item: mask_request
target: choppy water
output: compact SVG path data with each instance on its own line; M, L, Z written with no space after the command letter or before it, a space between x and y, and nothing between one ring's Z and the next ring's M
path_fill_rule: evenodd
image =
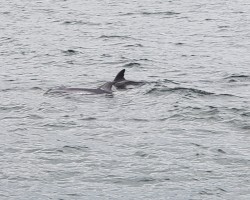
M200 199L250 199L250 25L250 2L246 0L183 1L177 0L140 1L60 0L33 1L23 0L2 0L0 10L1 21L0 26L0 121L1 125L0 138L0 199L42 199L162 199L189 200ZM116 74L125 67L127 79L147 81L145 85L131 88L127 90L114 90L113 96L72 94L64 95L43 95L50 88L64 86L93 88L113 79Z

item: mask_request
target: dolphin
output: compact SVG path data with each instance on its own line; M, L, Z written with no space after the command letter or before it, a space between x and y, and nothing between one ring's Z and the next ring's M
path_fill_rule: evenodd
M116 76L113 82L114 82L114 86L117 88L122 89L126 88L126 86L131 85L140 85L144 83L142 82L141 82L126 80L124 77L125 69L124 69L120 71Z
M62 87L55 89L51 89L46 92L45 93L45 94L52 93L59 93L76 92L86 92L92 94L112 94L113 90L112 92L112 84L113 86L114 82L106 82L106 83L95 89L85 88L72 88Z

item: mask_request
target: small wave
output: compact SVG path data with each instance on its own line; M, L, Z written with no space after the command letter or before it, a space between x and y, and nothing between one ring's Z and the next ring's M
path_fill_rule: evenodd
M149 61L154 62L154 61L146 58L137 59L140 61Z
M179 83L169 79L163 79L162 82L165 83L170 83L177 84L178 86Z
M244 75L232 75L227 78L250 78L250 76Z
M137 151L137 153L136 151L134 155L136 156L143 157L148 157L150 155L142 151Z
M154 88L148 91L147 94L153 93L156 92L170 92L185 93L195 94L202 95L215 95L215 93L209 92L206 91L193 88L177 87L173 88L161 88L163 89Z
M173 43L177 46L181 46L185 44L186 43L178 42L177 43Z
M66 146L55 148L50 148L38 149L34 149L35 152L43 153L48 154L61 153L71 153L80 152L84 152L88 149L90 148L86 146L80 146L78 145L74 146L68 145L64 145Z
M10 37L2 37L1 36L0 41L2 44L5 43L9 42L8 43L15 41Z
M86 121L90 121L98 119L94 117L85 117L87 118L81 118L80 120Z
M150 120L147 119L137 118L128 119L131 121L144 122L148 122Z
M36 114L31 114L27 116L27 118L36 120L37 119L43 119L45 118L41 116Z
M146 94L150 94L160 92L164 92L166 90L163 90L163 91L156 88L153 88L151 89L146 92Z
M216 96L220 96L231 97L235 97L242 98L242 97L231 94L221 93L223 94L215 94Z
M84 151L89 148L86 146L72 146L66 145L62 147L62 150L69 150L72 149L70 150Z
M113 35L102 35L98 38L105 39L133 39L131 37L127 36Z
M225 78L227 80L230 82L245 82L250 81L250 76L248 75L240 75L235 74L231 75Z
M25 108L24 106L0 106L0 112L9 112L17 110L21 110Z
M195 143L192 142L191 144L197 147L206 149L208 148L203 146L203 145Z
M125 45L125 47L143 47L143 45L141 44L132 44L128 45Z
M168 15L166 16L173 15L177 15L181 13L178 13L170 11L163 11L161 12L143 12L140 14L145 15Z
M141 66L141 64L136 62L132 62L128 63L122 66L125 67L126 69L126 67L130 68L133 67L137 67Z
M0 12L3 14L7 15L11 13L12 12L6 11L4 12Z
M152 60L151 60L147 58L133 59L123 56L119 57L124 61L122 62L130 62L128 61L133 62L153 62L153 63L156 61Z
M241 128L244 130L250 130L250 125L243 125Z
M225 151L221 149L217 149L217 152L224 154L226 154L226 152Z
M4 80L10 82L17 81L14 79L6 79L8 80Z
M72 128L74 128L78 126L75 122L70 121L68 122L63 122L47 123L43 125L43 127L51 130L68 130Z
M108 54L103 54L100 56L105 57L112 57L112 55Z
M196 95L209 96L207 95L215 96L220 97L218 96L232 97L236 97L240 98L242 97L231 94L224 93L220 94L215 93L202 90L193 88L177 87L171 88L167 88L168 87L164 88L153 88L146 92L146 94L154 93L158 93L171 92L183 94L187 95L196 94ZM164 81L170 83L179 84L177 83L166 80ZM157 83L155 86L159 86Z
M205 189L204 189L198 193L201 195L203 195L206 196L204 195L210 196L217 195L221 193L221 192L225 192L227 191L221 188L216 188L215 190Z
M31 90L44 90L40 87L32 87Z
M79 53L81 53L77 51L72 49L67 49L69 50L63 50L62 53L64 53L64 54L69 56L74 55Z
M66 21L61 24L66 25L84 25L97 26L102 25L100 23L88 22L80 20L78 21Z
M5 117L4 117L0 120L5 120L12 119L10 120L15 119L23 119L23 116L15 117L17 116L13 117L15 116L7 116Z
M142 12L138 13L139 12L134 13L130 12L121 14L123 16L139 15L144 15L148 16L153 15L159 15L168 16L177 15L181 14L176 12L170 11L165 11L153 12L146 11Z
M223 28L221 29L226 28L230 28L230 26L224 25L220 26L217 27L219 28Z
M250 117L250 112L245 112L241 114L242 116L246 117Z
M142 184L153 184L163 182L169 181L171 179L167 177L155 178L150 176L146 176L144 177L136 177L120 178L113 178L109 180L112 181L114 183L128 185L132 185L137 184L135 185Z
M15 89L11 88L4 88L6 89L1 89L0 91L3 92L7 92L15 90L16 88Z

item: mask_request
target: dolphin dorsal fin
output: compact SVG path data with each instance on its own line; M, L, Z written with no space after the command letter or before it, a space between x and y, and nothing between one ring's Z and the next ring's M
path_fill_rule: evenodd
M108 82L99 87L99 89L104 90L110 92L112 92L111 87L112 89L112 85L115 83L113 82Z
M125 79L124 77L125 69L124 69L120 71L116 76L114 80L115 82L120 81L126 80Z

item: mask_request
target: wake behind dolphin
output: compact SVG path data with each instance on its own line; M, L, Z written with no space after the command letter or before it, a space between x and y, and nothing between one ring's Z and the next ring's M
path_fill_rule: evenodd
M142 85L143 83L144 82L133 81L127 80L124 78L125 70L126 69L124 69L120 71L116 76L114 80L115 84L114 82L114 86L120 89L123 89L127 87L125 86L134 85Z

